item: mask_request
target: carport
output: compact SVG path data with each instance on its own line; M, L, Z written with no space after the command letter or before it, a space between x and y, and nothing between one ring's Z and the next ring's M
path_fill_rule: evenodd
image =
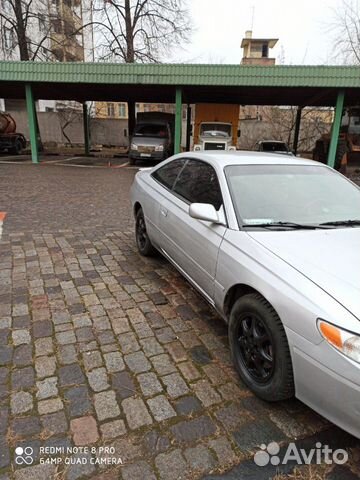
M37 126L35 103L36 99L63 100L73 100L83 104L85 154L89 153L89 135L87 101L111 101L157 103L176 103L175 152L180 152L182 113L182 104L211 103L232 103L242 105L259 105L298 106L294 138L294 149L296 150L300 127L302 108L307 107L336 107L328 158L328 164L334 167L343 107L360 104L360 67L344 66L275 66L176 64L135 64L0 62L0 97L12 99L26 99L30 136L32 159L33 163L38 163Z

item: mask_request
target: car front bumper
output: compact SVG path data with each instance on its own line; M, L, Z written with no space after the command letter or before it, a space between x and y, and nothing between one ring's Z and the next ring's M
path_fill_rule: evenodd
M136 160L151 161L161 161L165 159L166 157L165 152L152 152L147 154L136 152L138 151L130 151L129 154L129 158Z
M329 345L325 340L317 345L298 340L294 343L289 337L298 336L292 332L287 331L288 337L292 346L291 350L293 363L296 397L329 420L354 436L360 439L360 365L348 359Z

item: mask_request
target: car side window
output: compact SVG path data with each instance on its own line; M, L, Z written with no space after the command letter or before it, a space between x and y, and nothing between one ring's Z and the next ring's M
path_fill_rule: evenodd
M205 162L193 159L189 160L184 168L181 172L173 188L173 191L190 203L208 203L213 205L218 211L223 202L217 175L213 167Z
M156 170L152 174L153 178L155 179L164 186L169 189L173 189L172 188L176 179L184 165L186 160L184 159L177 159L168 163L162 167Z

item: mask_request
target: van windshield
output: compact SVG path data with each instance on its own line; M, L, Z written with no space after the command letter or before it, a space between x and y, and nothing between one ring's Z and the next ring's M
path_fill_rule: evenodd
M232 126L230 124L208 123L202 123L200 127L200 135L203 136L207 137L218 136L227 137L231 136L231 130Z
M168 130L166 125L162 124L140 124L135 127L134 134L135 137L149 137L168 138Z

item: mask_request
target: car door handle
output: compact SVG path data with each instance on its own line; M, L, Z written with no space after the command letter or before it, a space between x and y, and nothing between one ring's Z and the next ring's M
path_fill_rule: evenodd
M162 208L160 210L162 215L165 217L167 217L168 211L166 209Z

